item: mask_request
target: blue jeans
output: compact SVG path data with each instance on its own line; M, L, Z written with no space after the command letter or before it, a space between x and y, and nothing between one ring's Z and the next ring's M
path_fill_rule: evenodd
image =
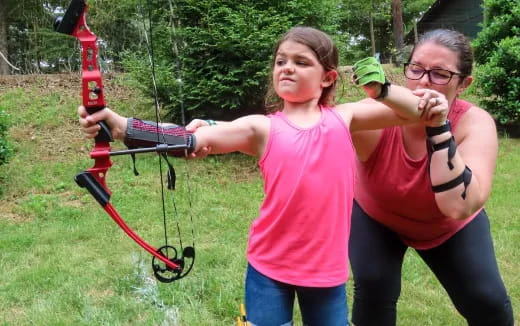
M296 286L276 281L268 277L261 274L248 264L246 275L245 288L246 308L248 320L252 326L287 326L292 325L293 310L295 294L297 295L304 325L313 326L348 326L348 312L345 283L339 286L325 288Z

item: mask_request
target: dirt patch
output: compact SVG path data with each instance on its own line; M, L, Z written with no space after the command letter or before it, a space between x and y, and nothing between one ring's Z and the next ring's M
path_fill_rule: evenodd
M49 74L13 75L0 75L0 92L15 88L33 89L37 89L41 95L58 92L67 95L81 97L81 76L78 71L77 73ZM113 98L123 100L131 98L136 92L123 85L124 74L119 74L111 73L102 75L102 79L105 91L105 99L108 93Z

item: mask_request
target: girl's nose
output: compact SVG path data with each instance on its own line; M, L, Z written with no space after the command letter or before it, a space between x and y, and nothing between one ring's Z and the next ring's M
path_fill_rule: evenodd
M283 73L290 74L294 73L294 66L290 63L286 63L288 64L284 65L283 70L282 68Z

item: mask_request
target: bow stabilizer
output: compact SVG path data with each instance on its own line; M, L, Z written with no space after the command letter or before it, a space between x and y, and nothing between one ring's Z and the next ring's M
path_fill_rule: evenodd
M76 175L75 180L80 187L86 188L107 213L123 230L134 241L153 256L152 266L155 276L162 282L171 282L187 275L193 266L195 256L194 247L184 247L180 256L175 248L167 244L158 249L147 243L130 228L110 202L111 192L106 184L106 174L112 165L111 156L149 152L164 153L182 150L189 152L193 150L194 142L189 142L185 145L166 145L162 144L151 148L143 148L118 151L111 151L110 143L114 140L106 122L102 121L98 123L101 128L95 139L94 146L90 153L90 157L94 160L94 166ZM85 0L72 0L63 17L59 17L54 24L55 31L73 36L79 40L81 46L82 62L82 104L90 115L106 107L101 71L99 69L97 57L98 53L97 36L88 27L86 23L86 15L88 6Z

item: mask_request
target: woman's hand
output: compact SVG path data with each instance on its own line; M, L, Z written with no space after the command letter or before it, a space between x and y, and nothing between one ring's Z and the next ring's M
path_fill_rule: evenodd
M111 110L107 108L103 109L90 115L87 112L84 106L78 107L79 121L80 126L82 131L87 138L93 138L97 136L101 127L96 123L103 120L109 127L113 137L115 139L123 140L124 139L127 127L127 119L123 117Z
M412 92L415 96L421 97L418 108L421 112L421 118L425 125L433 127L438 126L444 125L446 121L449 111L449 107L448 102L445 96L441 93L434 90L428 89L417 89Z

